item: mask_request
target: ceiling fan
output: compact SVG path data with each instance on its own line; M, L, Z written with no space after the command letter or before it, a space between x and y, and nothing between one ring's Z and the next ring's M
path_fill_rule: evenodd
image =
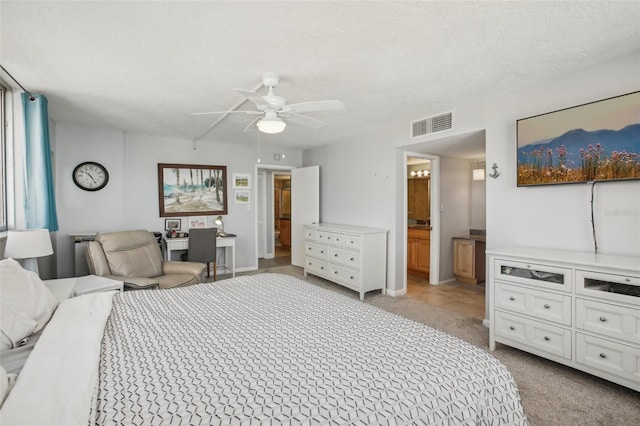
M244 129L245 132L251 130L254 125L263 133L275 134L283 131L289 122L316 129L325 125L326 123L317 119L309 117L300 113L337 110L344 110L346 106L339 100L328 100L314 101L292 104L286 104L286 99L275 95L273 90L280 81L278 75L271 73L265 73L262 78L262 86L268 88L268 94L263 96L252 90L234 89L256 105L257 110L250 110L242 111L236 110L244 101L231 110L227 111L197 112L190 115L242 113L259 116Z

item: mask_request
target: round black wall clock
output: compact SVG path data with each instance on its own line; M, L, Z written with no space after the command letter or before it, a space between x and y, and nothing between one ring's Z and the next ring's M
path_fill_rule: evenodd
M96 162L84 162L76 166L72 175L74 183L80 188L87 191L97 191L105 187L109 180L109 175L107 169L102 165Z

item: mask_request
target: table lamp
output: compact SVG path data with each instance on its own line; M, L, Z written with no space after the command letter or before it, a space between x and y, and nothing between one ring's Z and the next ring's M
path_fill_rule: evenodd
M223 232L224 232L224 225L223 221L222 216L218 216L214 221L214 223L219 230Z
M4 255L5 258L12 258L18 260L25 269L32 271L39 275L37 258L52 255L53 250L48 229L29 229L27 230L9 230Z

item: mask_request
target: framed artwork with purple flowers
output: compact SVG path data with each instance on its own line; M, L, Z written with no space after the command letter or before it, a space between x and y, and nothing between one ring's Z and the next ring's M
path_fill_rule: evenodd
M610 181L640 179L640 91L517 120L517 186L523 186Z

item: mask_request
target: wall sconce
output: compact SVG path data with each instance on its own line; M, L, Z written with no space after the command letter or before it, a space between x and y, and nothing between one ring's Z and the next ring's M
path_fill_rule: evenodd
M19 260L22 266L26 269L35 272L39 277L39 272L37 258L52 255L53 251L49 231L46 229L29 229L27 230L13 230L8 233L4 256L6 258L11 258Z
M491 168L493 169L493 172L489 174L489 177L496 179L500 174L497 169L498 169L498 165L495 163L494 162Z

